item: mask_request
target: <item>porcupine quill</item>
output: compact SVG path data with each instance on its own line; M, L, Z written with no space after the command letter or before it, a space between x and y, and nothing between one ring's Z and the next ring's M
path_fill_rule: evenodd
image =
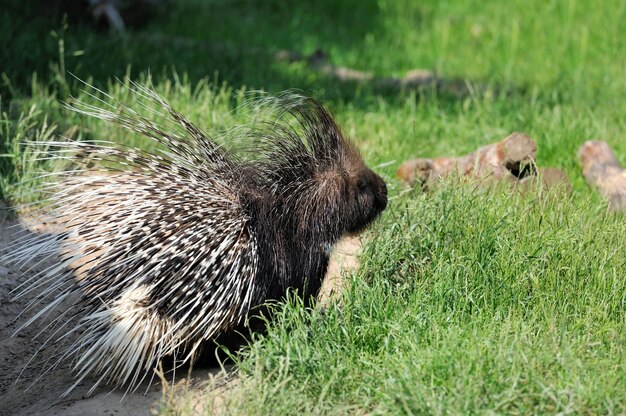
M70 359L77 378L64 394L68 393L89 375L97 379L89 393L102 383L135 389L168 356L178 365L192 362L202 345L240 326L252 309L269 301L283 299L288 290L295 290L307 303L317 295L328 266L331 247L344 235L361 232L387 207L387 191L384 181L368 167L323 106L314 99L291 93L260 100L270 119L233 130L232 139L247 146L247 152L231 152L174 110L152 88L132 83L132 94L150 104L136 102L156 115L157 122L92 86L97 105L74 100L69 106L74 111L114 123L154 140L162 150L152 153L119 144L95 140L40 143L55 150L52 157L78 164L86 160L96 168L59 171L55 182L43 186L53 193L40 220L55 223L60 232L21 238L5 260L24 265L34 258L38 263L61 256L63 260L27 279L16 291L16 297L33 296L26 309L42 308L23 324L27 326L55 311L57 316L48 326L52 335L41 347L57 349L55 364Z

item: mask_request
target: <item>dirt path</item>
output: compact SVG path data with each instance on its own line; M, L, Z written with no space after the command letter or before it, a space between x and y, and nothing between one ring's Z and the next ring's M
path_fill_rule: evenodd
M61 397L62 393L73 384L73 376L69 363L62 363L54 369L46 373L44 363L52 352L45 350L38 352L37 359L26 366L48 334L45 328L35 341L32 340L43 328L36 324L28 327L15 334L15 332L29 316L22 316L18 321L16 318L28 302L29 298L14 300L11 291L30 276L45 268L45 263L27 272L19 271L10 265L0 264L0 415L93 416L91 415L129 416L150 415L152 410L156 408L162 396L160 383L154 383L144 395L148 385L144 384L135 392L124 397L124 392L112 391L110 387L101 387L89 396L87 394L95 380L85 380L66 397ZM340 273L343 269L356 266L356 254L360 248L359 239L351 239L341 243L337 248L330 267L329 273L322 290L322 302L328 299L330 293L341 289ZM14 238L15 233L23 229L18 223L0 217L0 256L7 252L8 245ZM191 388L195 386L199 389L211 374L215 374L218 369L197 369L192 373ZM37 312L33 311L30 316Z

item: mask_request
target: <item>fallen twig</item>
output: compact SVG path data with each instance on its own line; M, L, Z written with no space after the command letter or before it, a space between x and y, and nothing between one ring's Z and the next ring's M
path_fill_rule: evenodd
M598 189L609 201L610 207L615 210L622 210L626 211L626 170L621 167L617 158L607 143L600 141L587 141L580 148L578 154L582 167L583 175L588 183Z
M291 50L255 47L247 47L243 48L231 42L207 42L179 36L166 36L157 34L141 37L147 41L171 44L178 48L199 48L215 52L226 51L235 51L249 55L267 56L278 62L292 63L301 62L306 64L310 69L343 83L365 83L379 89L390 90L409 90L427 87L434 87L453 94L460 94L467 93L468 88L465 80L453 78L443 78L431 71L423 69L415 69L408 72L402 77L380 77L369 71L363 71L343 66L333 65L330 61L330 55L319 48L311 54L302 54Z
M540 180L540 184L547 188L551 188L561 184L567 192L571 189L568 178L564 172L555 168L537 168L535 164L537 145L532 139L523 133L515 132L499 142L484 146L466 155L458 157L443 157L428 159L423 158L410 160L402 164L397 172L398 177L408 186L421 185L423 189L427 190L443 178L454 175L472 180L484 182L496 180L504 180L527 188L529 184L536 180Z
M397 172L399 178L407 184L412 186L419 182L426 188L439 180L452 174L456 174L462 177L470 177L476 179L485 179L489 178L498 179L518 180L533 173L537 146L533 140L525 134L516 132L511 134L502 141L484 146L475 151L464 156L456 157L442 157L431 159L416 159L410 160L401 165Z

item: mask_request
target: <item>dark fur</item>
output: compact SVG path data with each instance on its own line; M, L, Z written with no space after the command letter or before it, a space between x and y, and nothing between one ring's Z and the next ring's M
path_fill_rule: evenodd
M387 188L381 178L366 167L357 151L344 137L329 113L315 100L308 98L302 104L289 110L302 126L303 137L291 130L275 131L272 140L277 146L269 154L262 169L266 174L266 185L260 189L244 190L243 199L250 212L254 227L260 240L262 264L258 279L264 283L264 292L259 292L259 304L269 299L280 299L288 289L296 289L307 301L318 294L322 281L327 269L329 249L345 234L360 232L370 224L387 205Z

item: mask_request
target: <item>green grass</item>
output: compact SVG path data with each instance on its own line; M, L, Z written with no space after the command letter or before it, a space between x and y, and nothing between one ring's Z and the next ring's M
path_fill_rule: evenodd
M373 240L363 255L362 269L351 277L351 289L344 294L342 307L331 307L321 314L317 311L303 311L295 301L284 309L276 326L247 351L238 368L248 377L234 389L227 413L254 414L310 414L325 413L412 414L535 413L620 414L626 411L625 328L626 281L623 274L626 263L626 224L619 217L607 217L597 208L560 202L553 196L528 199L510 196L502 190L479 192L465 188L440 190L434 194L404 199L371 233Z
M271 0L180 0L145 25L122 36L97 31L70 19L68 26L37 16L35 6L9 0L0 20L0 65L0 198L22 203L20 182L57 167L34 162L22 143L60 134L78 140L89 136L147 147L151 144L124 130L68 112L59 103L70 95L88 99L68 70L120 99L128 94L113 77L145 80L149 71L158 91L181 112L209 131L220 131L243 120L235 109L248 89L280 90L297 87L322 99L359 147L368 163L386 178L391 194L389 209L369 233L370 241L339 307L333 305L324 311L305 311L293 300L279 310L277 323L238 358L239 383L216 405L210 393L202 400L227 414L366 414L482 414L626 414L626 222L623 215L607 212L606 203L583 182L575 152L586 139L606 140L626 165L626 71L625 2L621 0L593 1L340 1L322 0L309 4ZM519 197L503 189L475 190L450 182L432 194L402 192L393 175L399 163L408 158L463 154L517 130L528 134L539 143L538 165L564 168L575 188L570 198L558 194ZM318 48L330 52L332 62L386 76L399 76L414 68L432 69L443 77L466 79L469 91L456 95L431 89L393 93L362 84L337 82L300 64L273 62L272 53L282 48L308 54ZM187 403L180 398L162 409L173 414Z

